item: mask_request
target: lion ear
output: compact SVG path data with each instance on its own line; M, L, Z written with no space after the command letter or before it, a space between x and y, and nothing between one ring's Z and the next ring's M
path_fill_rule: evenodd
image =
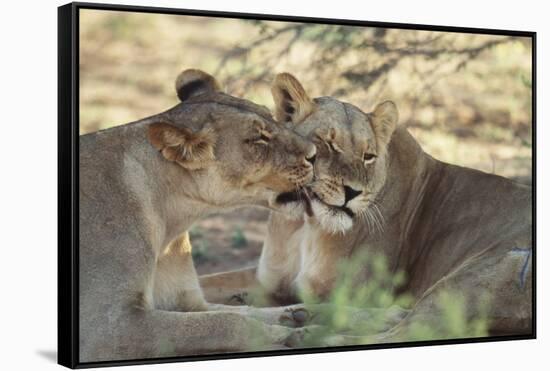
M378 143L382 145L386 145L391 141L391 137L397 126L398 118L398 111L394 102L390 101L385 101L385 102L378 104L372 113L370 114L372 126Z
M216 92L221 91L220 85L215 78L207 73L197 69L187 69L180 73L176 79L175 86L179 100L184 101L195 96L211 92Z
M215 159L214 153L215 137L214 132L208 128L204 128L197 132L192 132L186 128L179 128L166 123L161 122L152 124L148 127L148 141L168 160L177 163L183 167L192 170L203 168Z
M271 90L275 104L275 116L278 122L290 122L297 124L301 122L312 113L315 107L315 103L311 100L298 80L292 75L288 73L281 73L276 76L271 88Z

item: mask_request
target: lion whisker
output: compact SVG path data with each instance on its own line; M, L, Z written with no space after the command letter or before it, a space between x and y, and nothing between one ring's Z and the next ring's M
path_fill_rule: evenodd
M373 214L376 220L376 221L381 234L382 233L384 232L384 227L383 223L384 217L383 217L377 204L374 203L372 208Z
M370 213L369 213L368 209L365 209L361 211L360 216L367 224L369 231L371 231L375 228L373 228L373 223L371 219Z
M370 200L366 208L361 211L358 215L360 219L364 220L367 224L369 231L383 233L385 229L385 219L380 209L379 205L375 200Z

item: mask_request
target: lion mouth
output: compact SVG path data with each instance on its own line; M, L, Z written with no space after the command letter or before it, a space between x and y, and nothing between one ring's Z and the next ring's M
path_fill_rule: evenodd
M341 211L353 219L355 217L355 213L348 207L344 205L345 206L338 206L329 204L322 200L320 196L314 192L310 190L310 198L316 200L331 210Z
M338 206L329 204L322 200L322 198L308 187L307 187L296 190L282 193L277 196L276 202L280 204L285 204L295 202L301 203L304 207L306 214L310 217L314 217L314 212L312 206L312 202L315 200L322 204L331 210L336 211L343 212L351 218L355 218L355 214L348 206Z
M304 207L306 213L309 217L313 217L313 210L311 205L312 197L312 191L307 188L300 188L300 189L279 194L276 198L276 202L281 204L285 204L293 202L297 202L301 203Z

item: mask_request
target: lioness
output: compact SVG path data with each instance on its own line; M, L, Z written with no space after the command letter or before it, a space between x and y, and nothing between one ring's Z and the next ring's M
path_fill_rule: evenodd
M476 317L479 300L489 295L491 299L488 311L490 334L529 334L532 330L531 265L532 243L532 199L530 188L499 176L441 162L426 154L405 128L397 126L398 112L394 102L383 102L370 113L364 113L358 108L330 97L310 99L301 85L291 74L277 75L272 88L278 120L293 126L295 131L316 143L315 179L311 186L311 205L304 204L298 196L285 198L288 209L301 216L295 219L272 212L258 268L201 277L201 283L208 299L225 303L241 291L248 292L259 285L281 303L295 302L297 291L305 290L326 298L333 288L337 275L337 263L349 259L364 251L385 255L393 272L404 271L409 279L401 290L412 294L416 302L411 312L390 331L378 337L377 341L403 340L411 323L420 321L436 328L441 325L441 315L437 300L439 293L446 291L465 298L468 318ZM368 280L369 272L365 272L364 280Z
M219 83L211 76L199 70L185 70L176 81L177 94L182 102L167 111L127 125L80 137L80 236L79 259L80 315L79 319L80 361L85 362L241 350L251 345L282 344L298 330L257 321L253 317L270 321L270 317L285 314L284 308L262 311L245 308L234 313L224 311L214 312L184 313L175 311L204 311L210 308L201 293L193 263L187 230L193 222L206 214L245 205L275 205L277 196L307 184L313 177L312 159L315 155L315 146L275 122L265 108L220 92Z

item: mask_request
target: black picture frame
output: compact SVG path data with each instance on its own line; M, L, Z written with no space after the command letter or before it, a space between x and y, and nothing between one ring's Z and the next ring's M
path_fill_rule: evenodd
M536 32L477 28L451 27L447 26L334 19L213 11L75 2L58 7L58 363L69 368L79 368L160 363L300 354L390 348L518 340L536 339L536 178L536 36ZM79 254L79 201L78 197L79 181L79 168L78 163L79 143L79 14L80 9L87 9L182 15L311 23L438 31L526 37L532 39L532 138L533 150L532 157L533 225L532 229L533 243L532 265L533 273L532 297L533 299L532 334L477 338L421 341L401 343L282 350L215 354L190 356L81 363L79 359L79 309L78 278Z

